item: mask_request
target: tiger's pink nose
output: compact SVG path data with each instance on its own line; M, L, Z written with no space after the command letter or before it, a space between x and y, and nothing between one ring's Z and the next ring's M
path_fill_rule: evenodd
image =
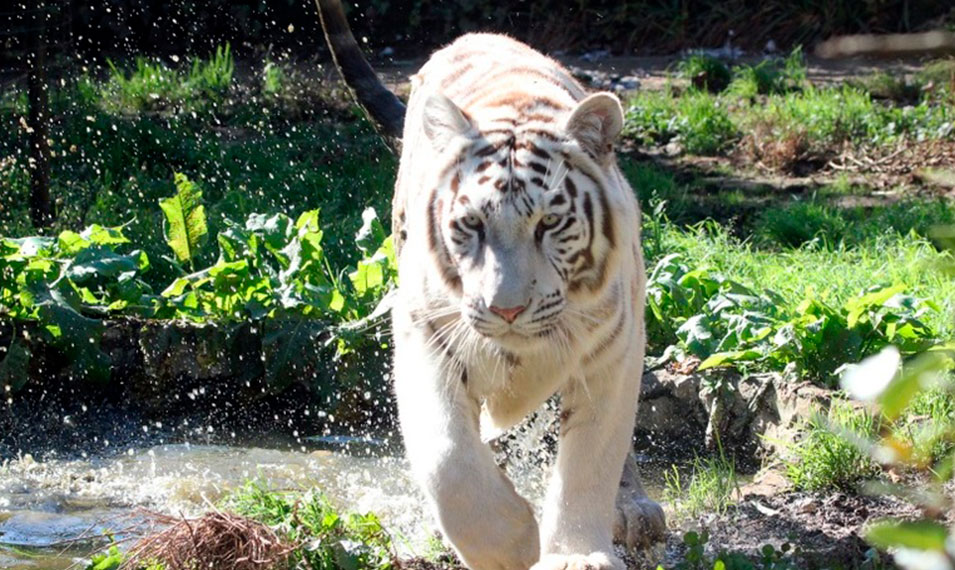
M519 306L508 308L502 308L490 305L489 310L493 313L501 317L509 323L513 323L516 318L526 309L526 306Z

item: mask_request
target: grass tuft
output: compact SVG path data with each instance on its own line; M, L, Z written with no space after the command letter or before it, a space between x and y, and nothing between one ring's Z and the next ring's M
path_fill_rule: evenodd
M703 458L697 457L690 463L688 480L675 465L671 470L664 473L665 482L664 501L672 505L678 517L682 519L695 518L705 513L725 514L734 503L739 486L735 463L725 455L721 445L717 456Z
M803 438L789 447L789 457L785 458L787 476L797 489L811 491L832 489L855 490L859 484L878 475L880 471L879 467L865 452L859 442L866 441L878 433L879 421L869 412L843 401L836 400L832 404L826 416L816 414L807 422Z

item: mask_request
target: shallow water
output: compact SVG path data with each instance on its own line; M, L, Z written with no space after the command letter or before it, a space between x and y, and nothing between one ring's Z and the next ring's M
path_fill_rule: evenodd
M71 538L100 536L106 531L120 532L135 523L135 508L140 507L171 514L197 515L249 479L265 480L274 488L320 488L339 506L349 510L377 512L387 526L405 538L403 547L411 553L423 544L431 529L422 527L423 513L421 497L408 477L403 460L394 456L366 457L324 450L307 452L250 447L181 444L158 446L109 458L35 461L28 456L5 463L0 469L0 542L8 546L0 549L0 567L59 569L68 565L75 552L58 553Z
M423 499L408 475L405 460L395 455L371 456L366 452L375 442L358 448L350 441L348 447L364 450L358 454L327 450L293 451L267 448L212 445L159 445L114 456L36 461L28 455L0 464L0 568L60 570L88 554L97 544L95 538L109 532L122 539L122 531L136 523L136 509L140 507L165 513L197 515L251 478L266 481L271 487L290 489L320 488L342 509L361 512L374 511L398 540L400 553L407 555L423 552L433 528L423 507ZM540 498L540 469L515 468L518 489L532 500ZM71 542L84 537L91 540Z
M103 546L102 535L109 533L122 540L124 530L137 524L137 509L143 508L168 514L191 516L201 514L231 491L250 480L260 480L277 489L321 489L341 510L376 513L395 538L400 555L425 554L434 526L423 504L423 497L410 478L405 460L390 441L346 436L293 439L265 437L251 445L159 444L112 455L38 461L27 455L0 463L0 567L36 570L63 570ZM550 451L544 435L547 422L531 420L510 436L507 469L519 492L538 505L542 496ZM645 477L652 497L660 494L652 473Z

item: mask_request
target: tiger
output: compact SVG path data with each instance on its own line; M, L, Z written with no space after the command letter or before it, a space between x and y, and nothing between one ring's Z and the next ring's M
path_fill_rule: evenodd
M643 490L630 448L640 389L645 348L644 299L646 277L640 240L640 207L615 159L614 145L624 123L621 101L611 92L588 93L561 64L513 38L498 34L470 33L434 53L412 78L407 108L383 85L360 52L337 0L317 0L328 45L345 81L385 135L400 139L400 158L392 205L392 227L398 262L398 284L392 309L394 390L405 455L438 526L464 564L475 570L598 570L626 568L613 549L614 538L634 549L661 538L666 528L662 509ZM488 442L514 426L556 394L560 403L558 448L539 523L532 508L498 465Z

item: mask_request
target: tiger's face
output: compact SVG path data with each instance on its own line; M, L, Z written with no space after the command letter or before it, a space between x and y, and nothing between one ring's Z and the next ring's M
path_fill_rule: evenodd
M441 236L433 236L444 252L443 260L459 295L460 313L473 331L510 350L534 346L532 340L546 338L568 313L573 314L575 296L600 288L606 278L608 258L615 245L614 219L603 187L606 183L598 160L584 151L576 140L563 133L531 128L515 128L471 133L461 158L445 178L431 213Z

